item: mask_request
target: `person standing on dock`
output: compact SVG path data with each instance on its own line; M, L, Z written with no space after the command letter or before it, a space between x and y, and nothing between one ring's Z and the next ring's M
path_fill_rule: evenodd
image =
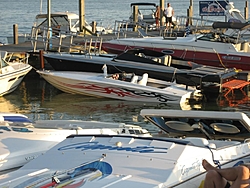
M164 12L164 15L166 19L166 29L167 29L173 25L172 18L174 14L174 9L172 8L170 3L167 3L167 7Z
M159 23L160 17L160 11L161 13L160 8L157 4L156 9L156 10L154 14L155 16L156 26L156 30L159 30L160 26L160 21Z

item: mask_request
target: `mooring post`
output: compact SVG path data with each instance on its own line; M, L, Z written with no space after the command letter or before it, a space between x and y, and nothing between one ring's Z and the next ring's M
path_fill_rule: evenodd
M160 10L161 8L160 17L160 26L165 26L164 19L164 14L163 14L165 9L164 4L164 0L160 0Z
M44 70L44 63L43 50L39 50L39 55L40 61L41 69Z
M19 25L15 24L13 26L13 40L14 38L13 42L14 44L18 44L18 26Z
M249 5L247 0L245 3L245 10L244 11L245 15L244 16L246 20L248 20L248 16L249 10L248 12Z
M85 0L79 0L79 24L80 34L81 32L82 34L85 27ZM86 33L86 30L85 31Z
M96 21L92 21L92 33L94 33L95 35L96 31Z
M134 27L133 25L133 31L137 31L138 29L138 6L133 6L133 19L134 25L133 23Z
M188 24L191 25L192 25L193 9L193 0L190 0L190 5L188 10L188 14L187 12L188 16L189 20L188 18Z

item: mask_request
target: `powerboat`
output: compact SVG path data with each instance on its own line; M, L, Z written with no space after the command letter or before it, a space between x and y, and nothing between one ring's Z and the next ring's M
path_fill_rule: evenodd
M55 12L51 14L51 27L59 29L67 33L71 33L69 32L75 33L79 32L79 15L71 12L65 11L67 12ZM40 28L45 27L47 27L47 18L48 18L47 14L37 14L36 17L36 19L34 23L34 27ZM105 34L105 28L101 26L97 26L96 29L97 33L101 33ZM85 28L89 31L91 32L92 30L92 25L90 24L85 20Z
M249 23L221 22L214 22L212 26L217 31L202 34L198 33L190 34L186 36L178 36L174 35L170 37L162 36L152 37L148 36L140 38L121 38L115 39L108 41L103 42L101 47L105 51L109 53L118 54L129 49L138 48L144 48L149 50L153 50L167 54L165 55L170 55L174 58L181 59L194 62L200 64L211 66L226 68L233 68L240 69L246 71L250 70L249 65L250 55L249 41L241 37L241 33L249 29L250 25ZM234 33L232 32L230 36L220 31L227 29L233 29ZM236 36L235 33L239 33Z
M2 96L10 93L14 91L19 85L22 81L23 79L29 72L32 68L27 62L28 58L20 59L19 58L13 59L12 58L9 53L5 51L1 51L0 54L0 86L1 84L0 91L0 96ZM23 60L25 59L26 61L24 62Z
M9 113L0 113L0 174L4 174L8 171L13 171L27 163L35 158L40 155L45 153L49 149L66 138L68 136L72 134L79 134L83 135L94 134L110 135L117 134L122 134L126 135L135 134L138 136L151 136L149 132L139 126L135 125L131 125L123 123L116 123L96 121L67 120L38 120L33 122L26 116L21 114Z
M121 27L128 29L129 28L133 28L136 24L149 30L155 30L156 28L155 19L156 3L140 2L130 3L131 10L131 14L127 23L125 24L121 24ZM138 7L138 23L135 24L134 22L133 13L135 7ZM174 15L172 19L172 20L175 25L179 24L178 23L178 21ZM165 17L163 17L164 21L165 23ZM124 19L123 21L125 21Z
M84 54L78 53L46 53L43 55L45 60L49 63L54 70L59 71L75 71L92 72L101 73L104 62L105 63L110 74L114 74L118 72L132 72L137 75L141 75L146 72L150 75L151 78L158 79L165 81L175 81L179 84L186 84L186 85L199 87L205 94L211 98L216 98L222 91L222 84L230 80L235 79L235 76L239 73L234 69L228 69L216 67L201 65L188 61L171 58L173 57L157 51L137 48L138 49L131 49L117 55L113 54L102 54L88 53Z
M245 114L238 112L189 111L144 109L140 113L145 119L159 126L165 132L180 133L168 138L155 136L151 137L139 137L131 135L72 135L53 147L44 154L31 161L16 171L2 175L0 179L0 186L5 187L104 187L170 187L184 188L185 187L196 188L200 186L205 177L205 171L202 166L202 160L205 159L215 166L222 168L235 166L249 161L250 157L249 128L250 119ZM217 137L221 139L209 139L207 134ZM205 129L207 133L204 134Z
M64 33L60 35L65 35L66 36L67 33L72 33L76 35L80 30L79 27L79 15L71 12L66 11L64 12L55 12L51 13L51 23L52 35L54 36L58 36L61 32ZM36 15L33 25L31 29L31 33L27 33L21 34L17 37L19 42L24 42L29 41L34 38L35 38L37 34L44 37L44 33L48 31L48 17L47 13L41 13ZM100 25L97 25L95 29L96 29L96 33L101 34L106 34L112 32L111 29L108 29ZM87 33L93 33L92 24L88 23L85 19L84 25L85 29L86 29ZM7 37L8 44L13 44L14 38L13 40L13 36L9 36L11 37Z
M141 77L132 73L111 74L107 74L107 67L105 64L103 67L103 73L78 72L74 71L60 71L42 70L38 70L37 73L48 82L55 87L60 90L64 92L74 94L78 94L115 99L131 101L143 102L164 103L171 103L184 105L188 105L190 101L201 102L203 98L200 90L195 87L189 87L183 84L177 84L174 82L168 82L160 80L149 78L148 73L144 73Z
M155 23L155 18L154 13L156 9L156 4L154 3L132 3L130 4L131 10L131 14L129 18L130 22L133 23L133 15L132 13L135 6L139 7L138 8L138 22L141 22L141 25L145 25L143 26L150 25L154 25Z

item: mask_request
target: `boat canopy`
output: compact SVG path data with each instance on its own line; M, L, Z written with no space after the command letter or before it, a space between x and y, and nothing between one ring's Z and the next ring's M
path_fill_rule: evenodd
M131 7L134 6L155 6L156 8L156 4L154 3L131 3L130 7L131 5Z
M79 15L74 13L66 12L56 12L54 13L53 14L52 12L51 17L57 17L64 16L68 18L69 19L79 19ZM45 14L40 14L36 15L36 19L40 19L49 17L47 15L47 13Z
M250 24L249 23L245 23L231 22L214 22L212 26L215 29L234 29L245 30L249 28L250 26Z

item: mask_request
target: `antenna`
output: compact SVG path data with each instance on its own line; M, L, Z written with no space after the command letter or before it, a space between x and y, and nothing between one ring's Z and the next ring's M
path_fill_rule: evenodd
M42 12L42 1L44 0L40 0L40 15Z

